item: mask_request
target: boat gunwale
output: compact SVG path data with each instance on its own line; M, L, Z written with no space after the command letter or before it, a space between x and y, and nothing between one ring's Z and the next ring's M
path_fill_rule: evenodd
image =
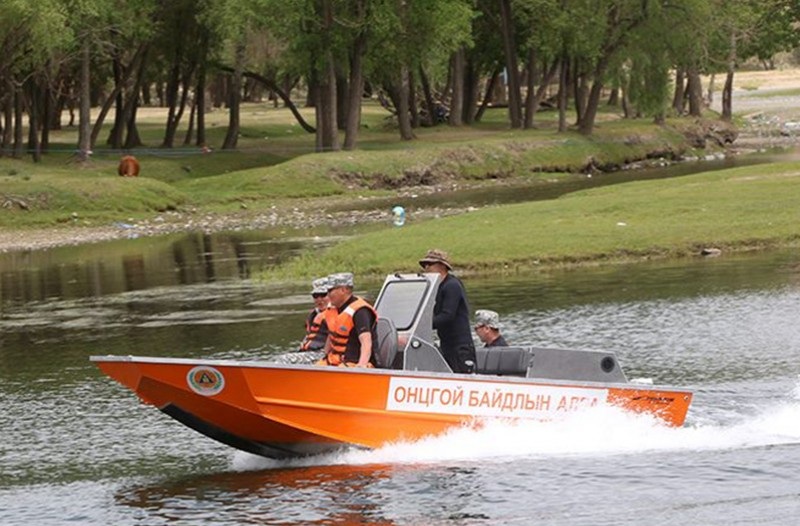
M607 389L619 389L645 391L667 391L692 395L693 391L689 388L637 383L600 382L534 377L522 377L506 375L472 374L424 371L417 370L411 371L398 369L325 367L312 364L285 364L263 360L228 360L177 358L123 355L92 355L89 361L96 362L137 363L200 366L237 367L255 369L267 369L301 371L311 371L322 373L364 374L386 376L398 376L414 378L431 378L447 380L498 382L526 385L531 384L543 385L583 387Z

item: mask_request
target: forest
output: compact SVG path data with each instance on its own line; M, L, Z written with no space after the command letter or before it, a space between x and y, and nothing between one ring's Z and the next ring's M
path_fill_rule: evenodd
M161 148L208 145L204 115L213 108L224 108L228 116L224 142L213 147L236 150L241 103L266 100L290 108L304 131L314 134L316 152L357 149L363 101L376 100L395 116L398 141L415 140L414 129L423 126L467 126L480 121L487 106L507 108L508 128L535 128L539 109L558 111L558 131L572 128L591 136L601 103L617 104L626 118L647 118L659 123L669 116L701 116L706 98L700 76L720 77L723 121L733 118L732 91L734 73L746 63L772 69L775 54L799 47L800 0L1 0L0 5L0 156L41 158L51 148L49 131L77 126L76 155L85 160L95 148L130 150L143 145L137 129L137 109L152 106L167 109ZM306 122L297 107L315 108L313 122Z

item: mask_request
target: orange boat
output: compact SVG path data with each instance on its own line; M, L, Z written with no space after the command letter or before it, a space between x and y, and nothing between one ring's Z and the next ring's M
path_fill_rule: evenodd
M432 310L439 278L436 274L397 274L387 277L375 305L379 315L377 353L379 368L361 369L267 362L195 360L141 357L92 356L101 370L171 417L209 437L239 449L267 457L280 458L318 454L354 445L368 448L440 434L456 426L472 425L487 418L551 420L584 408L608 405L650 414L673 426L682 426L693 395L685 389L664 389L628 382L613 352L517 347L478 349L475 374L453 374L433 343Z

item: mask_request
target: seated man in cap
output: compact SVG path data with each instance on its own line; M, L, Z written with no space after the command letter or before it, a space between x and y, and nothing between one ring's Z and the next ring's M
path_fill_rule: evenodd
M300 345L299 351L313 351L322 350L325 346L328 337L329 331L326 321L326 315L330 309L327 295L328 291L328 281L327 277L317 279L313 280L311 294L315 305L308 315L306 322L306 335Z
M473 373L475 364L475 351L470 326L469 314L470 310L464 287L460 280L451 274L452 267L450 263L446 252L436 249L432 249L418 262L425 273L440 273L441 279L435 301L433 313L433 327L437 332L440 341L441 353L453 372L462 373Z
M338 273L328 276L328 298L332 306L336 308L335 315L328 319L329 337L325 347L326 356L318 362L318 365L373 367L375 362L373 350L373 346L377 339L376 329L377 313L369 303L362 299L353 295L354 280L352 273Z
M484 343L484 347L507 347L508 345L505 339L500 333L499 313L489 310L477 310L475 316L475 331L479 338Z

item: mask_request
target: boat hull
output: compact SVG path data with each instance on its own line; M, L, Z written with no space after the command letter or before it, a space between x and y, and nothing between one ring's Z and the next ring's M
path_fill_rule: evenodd
M687 390L660 389L631 384L613 384L585 383L478 375L463 375L375 369L371 370L300 365L282 365L260 362L200 361L151 358L119 357L92 357L103 372L132 390L146 403L153 405L182 423L216 440L251 453L273 458L280 458L320 454L348 446L375 448L391 442L415 440L442 433L454 427L473 424L487 418L521 418L549 420L585 407L608 405L651 414L669 425L678 426L683 424L692 396Z

